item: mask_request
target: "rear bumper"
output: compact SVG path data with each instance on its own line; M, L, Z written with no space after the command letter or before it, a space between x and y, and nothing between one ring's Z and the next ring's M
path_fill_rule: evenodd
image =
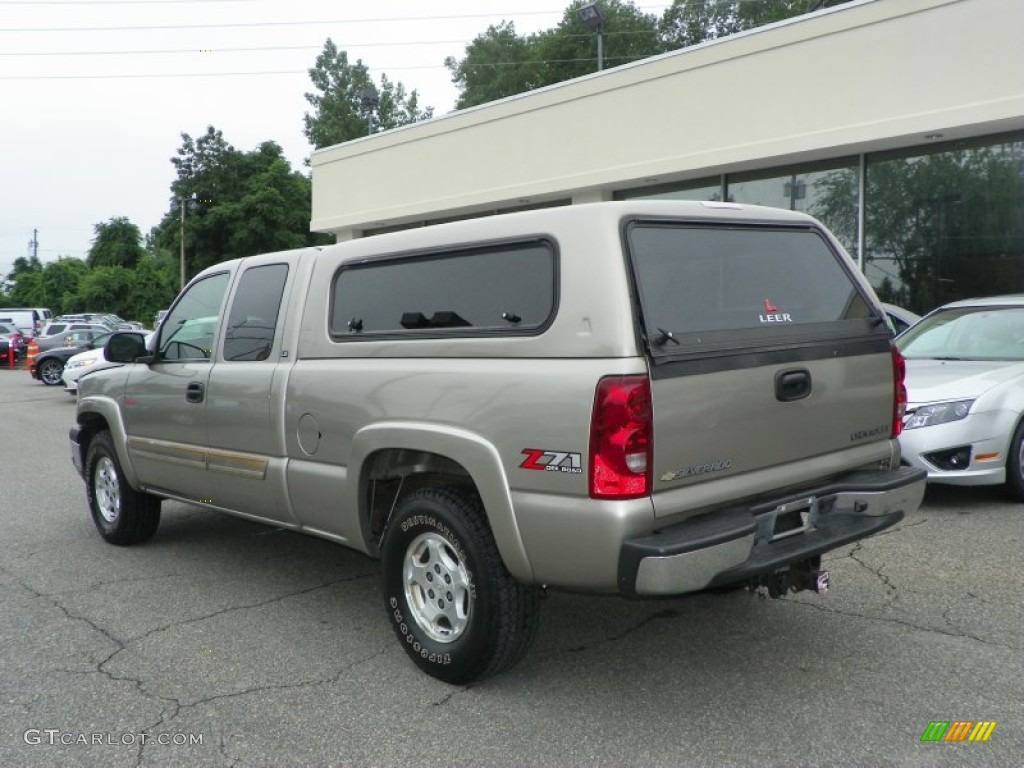
M754 505L709 513L664 528L652 534L624 541L620 551L618 574L619 589L624 594L638 596L675 595L746 580L781 569L871 535L900 521L906 513L918 508L924 493L926 472L904 466L896 471L853 472L828 484L769 500L760 500Z

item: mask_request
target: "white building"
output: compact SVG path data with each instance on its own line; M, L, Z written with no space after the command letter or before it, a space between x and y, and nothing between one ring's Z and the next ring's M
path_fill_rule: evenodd
M822 218L843 240L881 292L923 310L956 296L1024 287L1024 7L1022 0L856 0L847 4L315 152L313 156L312 228L345 239L392 229L519 208L646 196L726 199L806 210ZM980 230L976 211L980 206L1009 212ZM903 242L891 220L895 204L915 238ZM993 270L993 290L983 291L968 274ZM885 193L895 184L906 185L901 203ZM932 163L931 182L916 172L924 159ZM997 184L973 183L979 175L1001 179Z

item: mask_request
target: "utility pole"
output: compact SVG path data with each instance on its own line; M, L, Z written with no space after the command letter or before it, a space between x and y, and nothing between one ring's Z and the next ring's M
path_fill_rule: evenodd
M33 237L29 244L31 251L31 257L33 261L38 259L38 230L34 228L33 233Z
M186 198L179 198L180 214L180 290L184 289L186 278L185 255L184 230L185 220L185 206Z

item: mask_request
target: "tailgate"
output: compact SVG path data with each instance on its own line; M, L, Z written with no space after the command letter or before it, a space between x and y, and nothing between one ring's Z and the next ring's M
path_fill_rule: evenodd
M655 493L764 470L755 484L742 483L750 494L820 479L823 466L850 470L869 453L862 448L871 443L887 456L892 419L893 371L889 334L867 288L848 259L814 226L717 225L646 219L627 225L627 242L651 367L654 432L653 475ZM737 488L722 486L720 498L734 500ZM807 461L835 453L837 462ZM702 502L714 504L717 499L702 494Z

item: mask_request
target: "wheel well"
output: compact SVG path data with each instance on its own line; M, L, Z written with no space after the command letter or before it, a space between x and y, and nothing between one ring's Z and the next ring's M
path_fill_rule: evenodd
M365 535L372 551L376 551L390 515L401 500L409 494L425 487L454 486L476 490L473 480L468 471L459 463L442 455L421 451L402 449L385 449L368 456L360 480L360 503Z
M78 421L81 428L79 435L79 445L82 452L83 465L89 446L96 434L105 430L109 430L109 424L103 416L95 413L84 413L79 416Z

